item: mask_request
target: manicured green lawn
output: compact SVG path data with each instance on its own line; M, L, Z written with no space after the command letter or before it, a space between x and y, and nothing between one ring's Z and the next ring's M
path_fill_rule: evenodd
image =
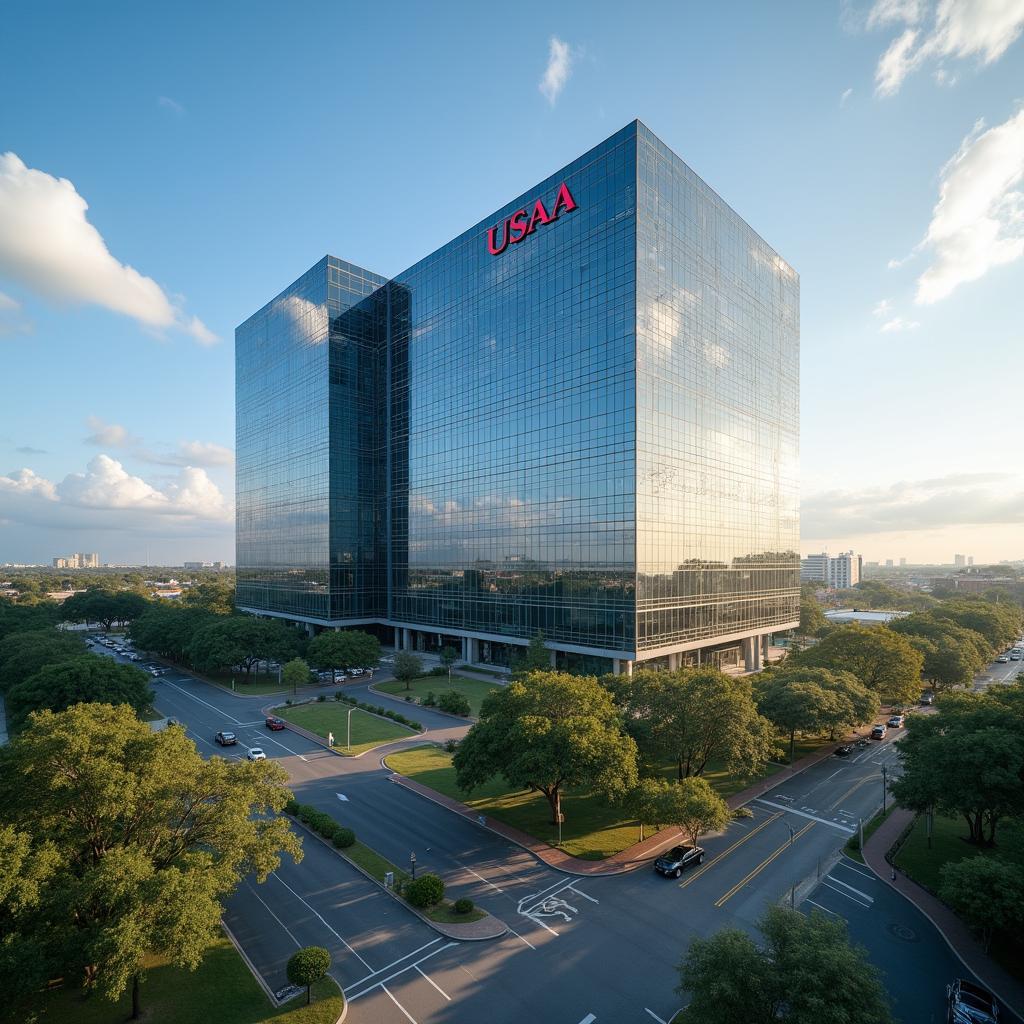
M932 848L928 850L925 815L919 815L895 858L896 866L924 886L937 893L940 885L940 871L943 866L975 855L990 856L996 854L998 849L981 849L964 841L967 831L967 824L963 819L934 816Z
M470 702L470 715L475 718L479 716L481 703L488 694L498 688L497 684L461 677L453 673L450 685L447 676L423 676L411 681L410 689L406 690L405 683L395 680L373 684L375 689L402 699L409 693L421 701L431 691L437 696L444 692L455 690L464 695Z
M433 746L422 746L388 755L387 762L392 769L444 794L552 845L558 845L558 828L550 823L550 810L544 795L523 790L512 792L499 776L467 795L458 788L450 755ZM562 849L571 855L585 859L600 860L639 842L639 825L622 810L609 804L601 795L569 791L563 797ZM753 780L737 780L719 771L705 774L711 784L725 796L744 787ZM777 766L768 766L771 772L778 770Z
M277 709L276 714L283 718L315 733L326 739L329 731L334 735L334 749L346 754L356 754L391 741L417 735L415 731L395 722L384 719L356 708L351 712L351 748L346 747L347 735L347 722L349 706L332 701L314 703Z
M279 1009L274 1009L231 943L222 937L209 951L195 973L180 969L154 958L141 989L141 1006L144 1020L172 1024L262 1024L271 1020L281 1024L333 1024L343 1012L344 1000L333 979L326 978L313 987L313 1004L305 1006L305 992ZM83 998L80 991L63 989L42 995L38 1007L40 1022L87 1024L122 1024L131 1014L131 994L129 989L116 1004L96 994Z
M243 673L226 671L227 672L196 673L203 679L228 690L232 690L232 678L235 683L234 692L241 695L260 695L285 692L288 688L278 681L277 673L258 673L254 672L247 676Z

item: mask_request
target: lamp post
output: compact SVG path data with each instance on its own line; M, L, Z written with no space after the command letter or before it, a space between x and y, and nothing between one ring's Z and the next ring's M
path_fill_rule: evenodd
M410 861L411 879L415 882L416 872L416 856L415 852L410 852Z
M353 706L349 708L347 715L347 743L346 747L350 750L351 746L351 714L357 707Z

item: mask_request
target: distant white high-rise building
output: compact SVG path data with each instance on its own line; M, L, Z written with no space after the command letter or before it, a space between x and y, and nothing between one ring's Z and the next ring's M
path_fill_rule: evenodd
M862 558L851 550L834 557L825 552L807 556L801 559L801 569L800 576L801 582L820 582L829 588L851 588L861 581Z
M954 554L954 564L956 568L964 568L967 563L967 559L965 555L961 554Z
M901 568L906 566L907 565L907 561L906 557L900 557L899 561L899 565Z

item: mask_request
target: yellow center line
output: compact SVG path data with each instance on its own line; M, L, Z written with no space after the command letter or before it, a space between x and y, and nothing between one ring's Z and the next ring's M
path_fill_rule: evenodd
M833 810L838 808L843 801L861 786L870 781L881 779L881 774L875 774L863 778L848 789L828 810Z
M750 839L766 827L772 822L781 817L783 812L776 812L759 825L743 836L726 849L718 854L694 872L689 875L685 881L678 883L680 888L685 887L698 879L701 875L743 843Z
M751 871L739 882L715 902L715 907L719 908L756 876L799 838L811 829L817 823L812 821L793 835L791 840L784 843Z

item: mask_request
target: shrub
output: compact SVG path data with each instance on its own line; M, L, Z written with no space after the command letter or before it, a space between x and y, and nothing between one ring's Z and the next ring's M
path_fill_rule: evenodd
M292 816L296 816L300 805L298 803L295 799L291 798L287 800L284 808L284 812Z
M437 904L443 899L445 886L442 880L438 876L431 874L424 874L410 882L404 887L403 894L410 904L419 908L426 908Z
M334 695L334 699L337 701L343 701L347 698L340 692L336 692Z
M469 700L462 694L455 690L451 690L441 694L438 699L438 708L443 711L460 716L468 716L471 710Z
M435 666L428 671L427 675L434 676L447 676L448 672L447 668L443 666Z
M454 904L454 909L457 914L469 914L474 908L474 904L471 899L463 897L456 900Z
M436 706L437 701L433 691L428 691L428 692L422 701L423 706L432 707Z
M371 710L373 710L379 715L386 715L387 710L382 706L377 706Z
M411 703L413 699L412 695L411 694L407 695L404 698L407 703Z
M320 694L316 697L318 702L323 702L327 700L326 695L322 694Z
M286 705L290 705L289 706L293 704L293 700L291 699L286 699Z
M354 844L356 836L353 830L340 825L336 827L333 839L333 844L338 848L346 848Z
M449 739L444 742L443 747L444 750L449 753L454 753L458 746L457 740L453 739Z

